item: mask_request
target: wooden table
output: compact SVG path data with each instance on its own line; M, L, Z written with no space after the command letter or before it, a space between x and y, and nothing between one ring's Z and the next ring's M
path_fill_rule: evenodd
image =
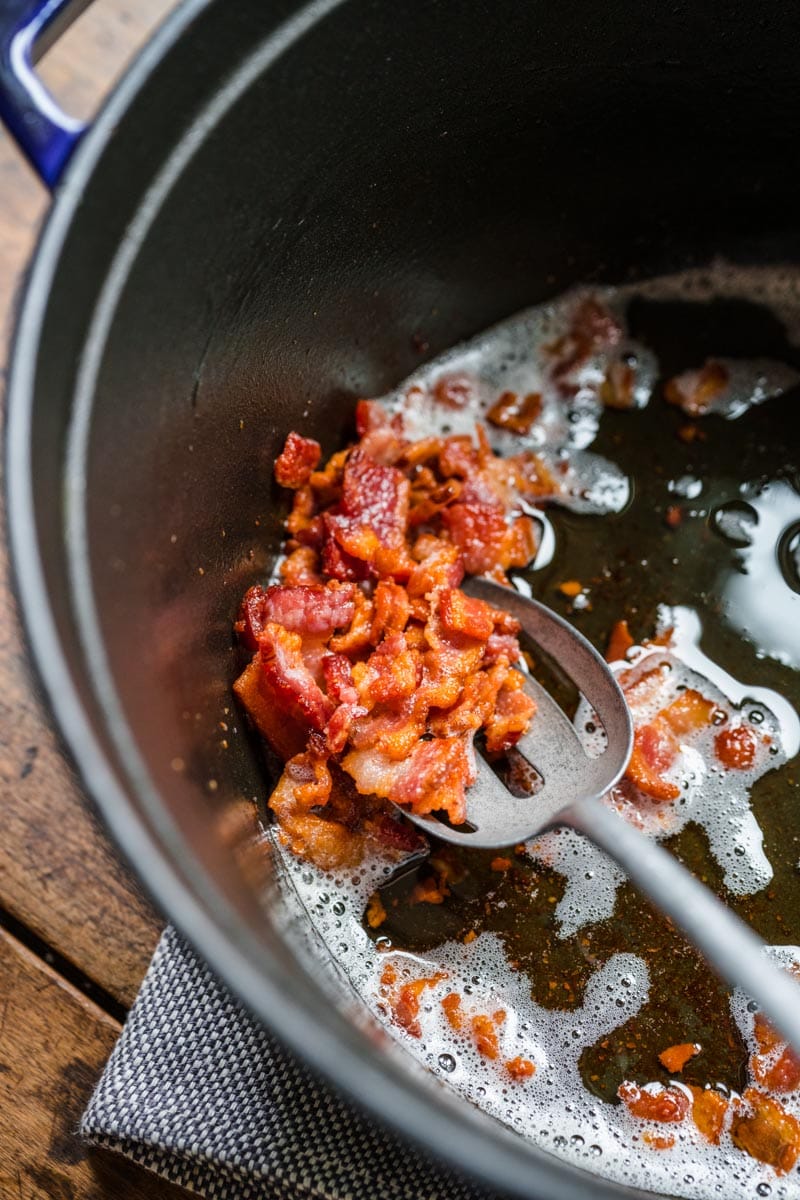
M75 1136L75 1128L139 985L163 922L148 904L101 829L66 762L47 715L36 696L13 603L4 536L0 538L0 1154L0 1199L5 1200L172 1200L188 1194L106 1152L88 1152ZM89 116L127 60L173 4L175 0L98 0L44 60L40 72L69 112ZM49 197L6 136L0 132L0 380L4 379L14 302Z

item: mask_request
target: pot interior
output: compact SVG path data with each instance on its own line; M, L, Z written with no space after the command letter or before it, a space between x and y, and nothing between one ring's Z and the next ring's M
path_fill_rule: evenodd
M266 797L263 767L230 696L240 664L230 627L243 591L270 571L286 506L272 480L272 464L290 428L320 440L327 455L349 436L354 399L384 393L428 357L577 281L622 281L727 255L743 263L795 261L799 180L789 168L789 134L800 118L794 8L618 2L602 8L519 3L392 5L363 0L301 8L243 0L234 11L218 2L190 4L124 86L75 162L42 250L39 273L50 272L38 339L17 352L35 354L31 443L37 544L64 657L95 741L158 855L127 847L150 885L169 906L167 876L193 895L193 910L171 911L222 971L297 1047L315 1025L307 1050L332 1071L336 1038L365 1064L342 1066L339 1081L388 1115L372 1085L384 1070L417 1107L394 1117L423 1140L502 1184L536 1195L549 1177L545 1157L531 1148L540 1175L526 1174L516 1140L459 1104L457 1120L475 1123L475 1147L496 1146L489 1156L440 1141L444 1126L425 1120L438 1107L443 1122L457 1106L389 1047L283 904L254 810ZM580 1174L554 1168L566 1196L583 1188ZM91 749L72 744L85 773L96 780ZM368 1029L383 1049L365 1053L359 1030ZM257 999L259 988L270 988L271 1013ZM36 642L36 612L26 614Z

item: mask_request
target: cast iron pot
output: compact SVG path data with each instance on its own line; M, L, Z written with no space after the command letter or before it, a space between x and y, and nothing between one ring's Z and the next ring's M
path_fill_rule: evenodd
M354 396L380 394L430 355L580 278L616 279L726 253L744 258L796 259L799 7L792 5L613 0L609 4L507 0L315 0L187 0L149 44L88 132L61 115L42 93L29 65L33 44L66 9L62 0L0 0L3 113L44 179L57 188L19 316L8 395L7 480L11 540L21 607L45 690L88 789L155 899L236 992L278 1035L361 1104L431 1150L500 1188L528 1196L635 1195L561 1163L462 1102L404 1055L321 965L325 952L287 912L265 853L252 800L266 790L257 756L231 707L230 686L238 667L231 621L244 588L264 576L278 542L283 503L271 484L271 464L290 428L319 438L328 454L348 435Z

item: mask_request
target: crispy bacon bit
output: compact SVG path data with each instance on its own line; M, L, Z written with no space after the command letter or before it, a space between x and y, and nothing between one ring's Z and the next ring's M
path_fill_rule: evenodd
M642 1135L642 1140L651 1148L655 1150L660 1151L671 1149L675 1144L675 1139L673 1135L665 1135L653 1133L647 1130Z
M547 348L555 360L551 374L557 382L563 380L588 359L595 350L616 345L621 338L622 329L611 313L598 298L591 296L585 298L576 306L568 332Z
M665 384L665 397L668 403L678 406L689 416L695 418L704 415L709 409L716 398L724 392L729 382L729 374L727 368L721 363L710 358L700 370L690 370L672 378Z
M305 748L308 734L305 724L282 712L278 700L263 678L257 654L234 683L234 691L253 723L278 756L285 761L300 753Z
M619 620L613 626L606 650L605 659L610 663L626 659L627 651L635 644L626 620Z
M779 1175L791 1171L800 1155L800 1122L788 1113L778 1101L751 1087L745 1090L741 1101L735 1102L735 1110L731 1125L731 1137L735 1145L753 1157L773 1167Z
M373 929L379 928L383 924L387 918L387 913L379 894L375 891L369 899L366 910L366 920L369 927Z
M800 1055L790 1047L786 1045L774 1027L761 1012L755 1014L754 1025L754 1034L758 1047L758 1052L751 1057L750 1068L754 1079L771 1091L781 1093L793 1092L800 1087Z
M482 600L467 596L458 589L448 588L441 591L439 601L439 614L442 626L448 633L459 634L486 642L492 634L498 620L502 621L503 616Z
M478 1052L484 1057L491 1060L496 1060L499 1055L499 1046L497 1030L497 1026L501 1024L506 1014L495 1013L492 1017L486 1014L476 1014L470 1018L470 1027Z
M568 598L575 598L582 592L583 586L578 580L569 580L563 582L558 585L558 591L564 596Z
M684 1043L671 1046L659 1053L658 1057L663 1066L671 1073L680 1073L688 1061L700 1053L701 1047L699 1043Z
M506 1069L513 1079L520 1080L532 1077L535 1073L536 1067L532 1061L523 1057L518 1056L507 1061L505 1065Z
M445 883L439 880L434 876L429 876L422 880L418 881L415 885L409 898L409 904L414 905L420 903L441 904L450 892Z
M625 774L645 794L658 801L670 801L678 798L680 790L677 784L663 777L674 764L680 751L680 738L697 731L712 721L716 706L693 689L688 689L648 722L635 730L633 752ZM643 684L645 676L639 682Z
M276 461L274 469L276 481L283 487L295 489L307 484L321 457L321 448L318 442L303 437L295 432L290 432L287 438L283 449Z
M610 363L608 370L600 388L600 397L605 407L618 410L627 410L633 407L635 402L634 388L636 381L636 373L632 364L622 359L616 359Z
M287 630L310 635L332 634L337 628L345 628L351 623L354 613L353 595L355 590L352 584L329 583L325 585L274 586L264 589L257 585L250 588L244 598L235 630L249 649L257 649L259 636L268 622L277 623Z
M452 1029L459 1033L463 1028L464 1016L462 1010L461 999L457 993L452 992L444 996L441 1001L441 1006Z
M526 435L542 412L542 397L540 393L531 393L521 398L512 391L505 391L487 413L487 420L495 426L508 429L517 434Z
M633 1116L662 1123L677 1123L684 1119L690 1107L690 1100L684 1091L677 1087L668 1087L653 1091L642 1089L632 1082L624 1080L618 1089L617 1094Z
M309 585L323 583L322 578L317 570L318 562L318 555L313 547L300 545L290 552L281 564L280 571L281 580L286 586Z
M289 760L282 776L270 799L270 807L278 820L282 835L295 855L311 859L323 868L329 870L357 865L363 852L362 838L340 822L322 817L311 810L327 804L331 798L332 780L326 764L312 753L302 753Z
M695 1087L690 1088L693 1097L692 1114L692 1119L695 1125L704 1138L715 1145L719 1143L729 1106L727 1099L717 1091L710 1088L702 1089Z
M435 385L433 391L434 398L436 402L446 407L456 409L464 408L470 401L472 394L472 383L467 377L455 375L447 375L440 378Z
M625 773L644 794L658 801L669 801L677 799L681 789L673 782L664 778L664 774L673 765L679 750L677 739L663 721L656 718L651 722L635 730L632 755Z
M392 1013L395 1023L405 1029L411 1036L419 1038L421 1034L421 1028L419 1022L420 999L423 991L428 988L435 986L447 977L444 972L437 972L433 976L420 978L412 981L401 986L391 1002Z
M720 762L728 769L746 770L752 767L755 761L758 745L758 739L754 729L745 723L723 729L716 735L714 743L715 753Z
M263 679L273 695L277 698L282 710L311 730L322 731L333 712L333 704L323 693L308 668L303 657L303 644L301 636L286 629L280 625L271 622L266 624L259 634L259 658Z

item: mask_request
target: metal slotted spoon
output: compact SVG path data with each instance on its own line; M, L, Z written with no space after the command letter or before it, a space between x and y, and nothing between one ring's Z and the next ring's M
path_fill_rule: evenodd
M534 795L514 796L479 754L477 782L467 792L467 823L461 827L402 811L418 826L439 839L469 847L496 848L518 843L558 826L568 826L584 834L616 861L632 882L674 922L727 982L746 991L794 1048L800 1050L800 986L764 953L765 945L738 917L658 844L632 826L599 799L624 774L633 746L633 726L625 697L605 661L581 633L543 605L487 580L473 579L464 584L464 591L514 615L529 638L557 663L589 703L606 735L605 749L595 757L588 757L572 723L542 685L527 675L524 686L538 706L531 730L518 743L516 749L542 780Z

